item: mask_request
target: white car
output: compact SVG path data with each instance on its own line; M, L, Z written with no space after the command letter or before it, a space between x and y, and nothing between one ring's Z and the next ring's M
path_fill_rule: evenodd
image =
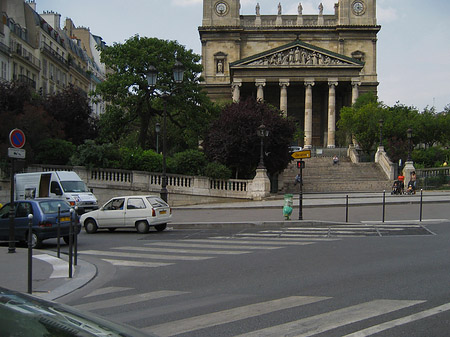
M125 196L112 198L104 206L97 210L83 214L80 219L81 224L83 225L87 233L94 233L99 229L104 228L113 231L118 228L135 228L140 233L148 233L150 226L154 226L157 231L163 231L172 217L172 213L171 209L167 203L157 196L151 195L144 196Z

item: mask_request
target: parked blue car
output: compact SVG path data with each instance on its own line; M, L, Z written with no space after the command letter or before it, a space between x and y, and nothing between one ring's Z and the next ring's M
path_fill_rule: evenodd
M58 206L60 206L60 235L66 243L69 243L70 218L73 213L74 233L79 233L81 228L76 212L70 213L71 206L65 201L60 199L40 198L35 199L16 201L14 202L15 210L15 217L14 221L15 229L15 240L27 242L28 238L29 222L28 215L33 213L32 234L32 248L41 248L43 240L57 237L58 231ZM9 214L11 207L10 203L3 206L0 210L0 241L9 241L9 231L10 223Z

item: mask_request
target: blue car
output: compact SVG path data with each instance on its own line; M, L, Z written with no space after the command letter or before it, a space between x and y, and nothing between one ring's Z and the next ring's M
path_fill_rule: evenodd
M74 233L79 233L81 228L76 212L70 213L71 206L65 201L60 199L38 198L37 199L14 201L15 211L15 217L14 221L15 231L15 240L20 241L27 242L28 238L29 222L28 215L33 213L32 228L32 248L40 248L44 240L57 237L58 233L58 208L60 205L60 235L66 243L69 243L70 218L73 213ZM10 203L3 206L0 210L0 241L9 241L9 231L10 223L9 214L11 207Z

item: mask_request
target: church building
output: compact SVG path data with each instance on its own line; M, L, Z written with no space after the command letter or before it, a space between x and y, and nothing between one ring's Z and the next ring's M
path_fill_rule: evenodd
M323 5L319 3L316 15L303 14L302 3L298 4L297 14L284 15L282 4L274 2L274 15L261 15L259 3L255 4L255 15L240 15L240 0L203 0L203 20L199 32L202 45L202 57L204 84L210 98L215 101L232 100L236 102L251 96L277 107L287 116L294 119L304 130L304 148L327 147L332 148L336 146L336 123L340 109L355 102L359 94L367 92L376 92L378 86L376 65L377 45L377 34L381 28L376 22L376 0L338 0L334 8L334 15L323 15Z

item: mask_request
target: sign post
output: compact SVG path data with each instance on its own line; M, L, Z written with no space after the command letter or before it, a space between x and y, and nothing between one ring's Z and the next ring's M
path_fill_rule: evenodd
M9 215L10 222L9 225L9 242L8 253L16 253L15 244L15 235L14 220L15 216L14 193L15 158L25 158L25 150L22 150L22 148L25 144L25 135L22 130L18 129L14 129L10 132L9 137L10 143L13 148L8 148L8 155L11 159L10 197L10 206L11 204Z
M300 180L299 185L300 185L299 190L299 220L303 220L303 182L302 171L305 166L305 161L302 160L297 162L297 166L299 169L300 170L299 173Z

